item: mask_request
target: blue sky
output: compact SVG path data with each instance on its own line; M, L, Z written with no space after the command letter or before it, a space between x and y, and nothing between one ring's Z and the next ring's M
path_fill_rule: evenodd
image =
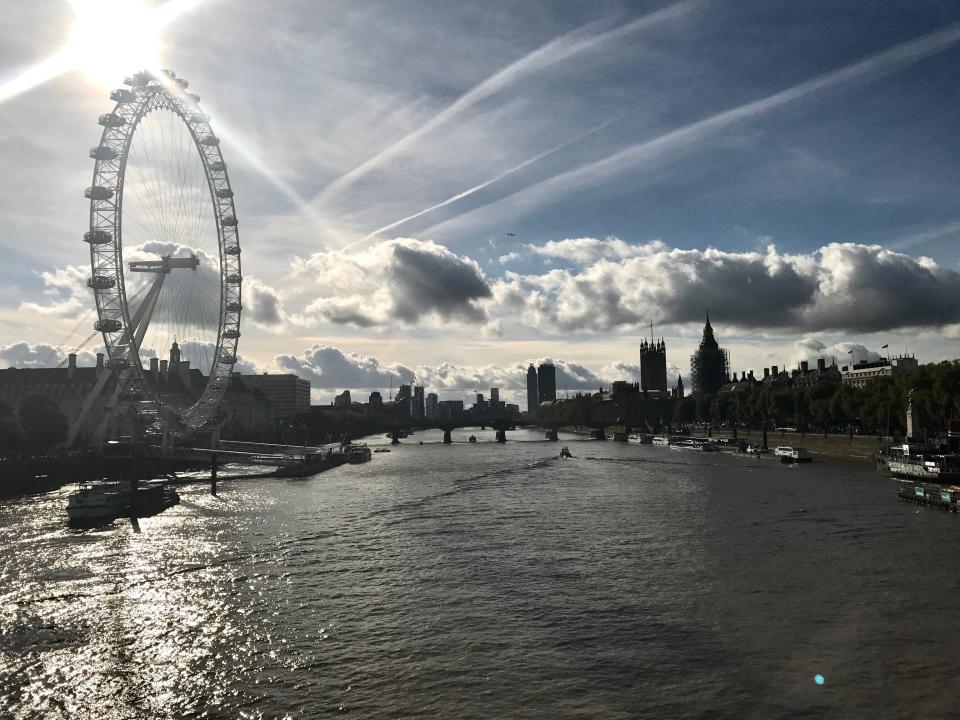
M449 397L472 390L478 376L520 393L524 363L548 357L564 363L569 387L589 387L635 373L638 340L651 320L668 340L670 365L685 375L706 306L737 370L787 364L822 353L910 348L924 361L955 357L960 325L958 158L960 6L950 2L362 2L177 0L156 27L159 62L188 79L224 140L241 221L247 313L239 353L258 369L293 369L310 377L323 401L345 386L364 392L413 373ZM58 345L93 303L83 287L85 206L81 195L91 172L86 150L98 140L96 116L112 107L106 95L141 59L114 35L77 54L64 72L27 90L17 80L68 42L77 16L97 11L97 1L11 3L0 31L0 153L7 171L1 179L0 363L36 364L40 345Z

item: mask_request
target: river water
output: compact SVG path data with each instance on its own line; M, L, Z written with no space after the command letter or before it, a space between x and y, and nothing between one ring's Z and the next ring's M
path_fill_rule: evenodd
M944 718L958 715L960 516L897 502L894 483L865 466L824 461L800 468L733 456L564 438L576 458L559 461L557 443L533 442L541 434L517 430L505 446L490 442L493 433L476 431L480 443L442 446L439 432L421 432L363 466L345 466L309 479L239 480L222 484L218 498L201 485L182 487L182 504L154 518L83 531L66 526L64 508L69 489L0 502L0 717L35 718L325 717L404 718Z

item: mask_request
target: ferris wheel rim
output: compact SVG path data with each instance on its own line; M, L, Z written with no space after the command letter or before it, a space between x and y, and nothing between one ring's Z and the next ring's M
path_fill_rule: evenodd
M103 127L99 145L89 152L94 161L93 182L84 195L90 200L90 224L84 238L90 245L91 277L88 283L94 293L98 319L94 328L102 333L110 367L117 373L123 391L133 396L147 395L156 405L173 411L186 429L197 430L211 418L225 391L236 362L240 328L242 276L240 258L240 245L232 187L217 136L212 132L208 116L198 108L199 97L186 91L187 83L168 71L155 74L145 70L125 80L131 89L114 90L110 96L116 103L112 112L100 116L99 122ZM216 340L205 385L197 401L180 409L173 408L154 391L147 379L139 346L143 332L133 323L123 264L123 198L130 148L142 120L151 112L172 111L186 129L202 165L216 226L220 285Z

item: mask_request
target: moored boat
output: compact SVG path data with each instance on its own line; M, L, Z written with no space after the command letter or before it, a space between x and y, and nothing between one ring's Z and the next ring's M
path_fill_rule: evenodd
M130 509L130 491L127 483L104 481L81 484L77 490L68 496L67 512L70 520L89 520L115 517Z
M372 459L372 452L366 444L351 444L347 451L347 461L351 464L358 464L367 462Z

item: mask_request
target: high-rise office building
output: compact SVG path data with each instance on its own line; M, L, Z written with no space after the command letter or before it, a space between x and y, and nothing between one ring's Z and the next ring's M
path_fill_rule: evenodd
M535 412L539 404L539 396L537 372L533 364L528 367L526 384L527 392L527 411L531 414Z
M493 387L490 390L490 403L491 407L495 407L499 406L500 401L499 392L499 388Z
M286 426L296 415L310 411L310 382L292 374L259 374L259 375L242 375L243 384L250 389L257 389L271 401L273 419L278 427Z
M556 370L554 365L550 363L543 363L537 368L538 388L538 395L540 403L556 400Z
M425 404L424 387L421 385L417 385L413 387L413 395L411 399L411 418L415 420L423 420L425 417Z
M425 418L428 420L438 420L438 395L435 393L430 393L426 395L425 406Z

